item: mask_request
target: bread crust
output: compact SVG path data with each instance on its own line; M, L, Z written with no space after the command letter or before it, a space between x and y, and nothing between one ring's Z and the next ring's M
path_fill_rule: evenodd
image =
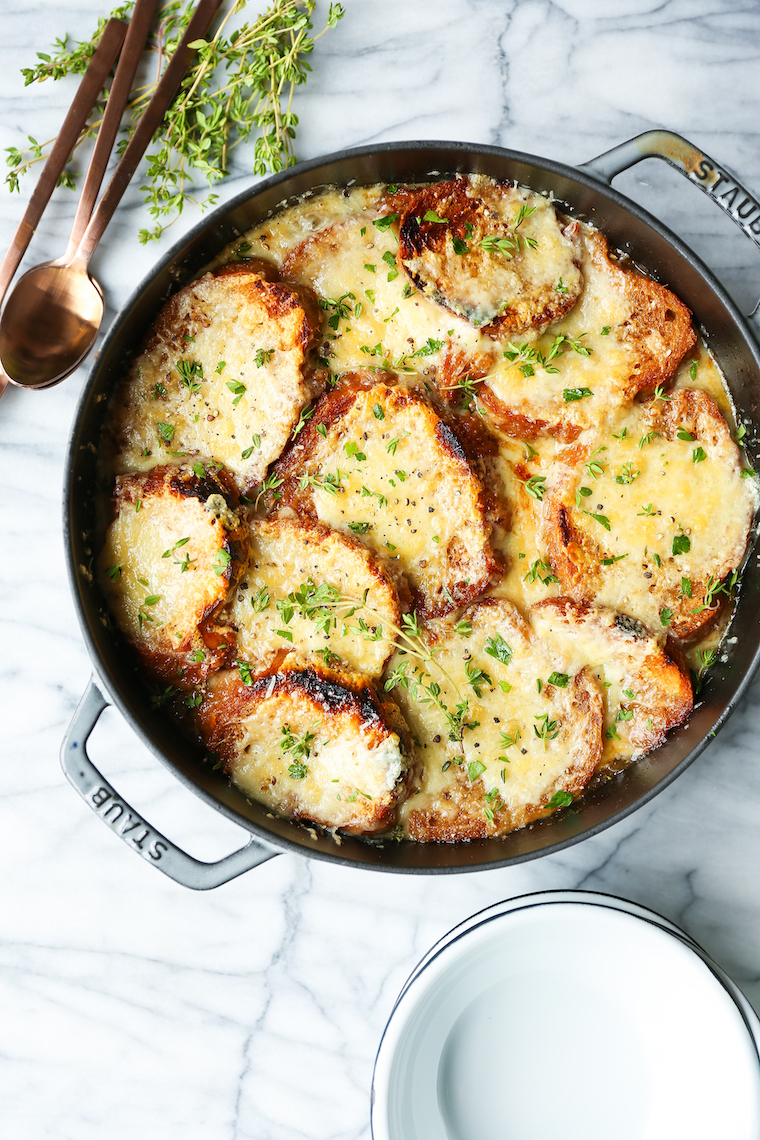
M418 841L449 842L499 836L546 816L579 796L593 775L601 755L603 714L599 683L589 670L581 667L564 687L548 682L555 666L551 655L514 605L504 599L486 598L473 604L461 615L473 625L470 634L459 634L451 617L432 624L430 632L441 665L460 688L454 693L446 676L440 680L444 697L452 707L462 694L468 698L470 727L463 732L460 742L447 739L445 725L434 709L412 705L401 690L397 696L419 746L420 762L425 766L428 788L408 800L405 809L407 833ZM488 679L468 683L468 669L485 671Z
M425 617L438 616L470 601L484 590L499 566L491 547L485 494L456 433L418 393L377 381L373 375L351 374L320 400L306 428L274 468L274 475L283 482L278 488L280 508L295 511L300 517L317 518L340 530L367 526L359 537L382 559L391 576L395 565L408 581L417 610ZM434 514L438 543L423 541ZM334 485L330 494L319 488L340 474L340 486ZM349 457L350 449L357 448L363 460Z
M226 266L216 274L208 274L175 293L162 309L116 398L114 408L113 445L120 458L121 470L143 470L168 456L213 456L230 470L241 492L254 486L282 451L305 405L324 387L324 375L313 367L313 352L320 326L315 298L305 287L266 279L243 263Z
M463 316L498 340L531 330L540 331L562 318L574 305L583 286L577 264L579 254L574 236L565 236L561 221L546 198L480 176L434 184L418 192L407 206L399 222L399 259L416 287L458 316ZM483 241L501 240L504 248L483 248ZM520 208L534 212L518 222ZM525 237L537 243L535 249L525 244ZM430 214L446 221L425 220Z
M256 673L267 671L275 664L307 664L339 662L357 673L379 678L395 644L394 626L398 626L401 615L398 592L375 555L356 539L314 521L289 518L252 521L249 526L249 549L247 564L229 611L229 621L237 631L237 653ZM320 607L317 622L287 608L288 595L307 586L319 588L326 585L353 601L334 608ZM361 621L367 625L366 635L359 632Z
M200 684L229 658L234 639L232 628L218 621L219 613L241 572L247 540L237 509L238 501L233 482L224 470L209 463L200 477L188 466L157 466L146 474L117 477L112 501L114 514L99 561L99 579L117 624L138 654L150 676L184 691Z
M242 791L288 817L357 835L386 830L393 822L395 808L406 793L409 778L407 730L393 702L380 696L368 680L355 674L318 668L294 669L286 667L245 684L238 670L225 670L215 676L197 713L197 722L207 748L221 759L226 772Z
M742 456L717 405L704 391L676 388L667 398L649 400L621 413L605 433L565 454L566 463L558 463L551 490L544 500L542 528L551 563L565 593L577 601L614 604L664 639L667 633L681 640L696 638L715 618L723 596L715 588L742 563L756 503L754 488L742 476ZM596 453L608 469L598 481L587 477L583 463ZM625 446L629 464L617 467ZM625 428L625 443L614 442Z

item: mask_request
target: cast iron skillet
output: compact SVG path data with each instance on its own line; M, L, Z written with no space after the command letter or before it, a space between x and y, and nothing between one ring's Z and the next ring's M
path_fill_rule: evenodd
M97 449L112 392L164 300L196 276L220 249L291 198L321 186L419 181L461 173L480 173L554 194L564 211L595 223L615 247L626 251L655 278L669 285L691 310L726 377L739 417L760 425L760 352L746 321L703 263L656 219L610 188L611 178L647 156L662 157L712 197L760 246L760 204L718 165L679 136L657 130L634 138L576 169L552 161L494 147L456 143L393 143L343 152L300 165L256 185L210 215L164 257L128 301L106 336L84 391L70 442L65 479L64 522L71 585L96 674L76 712L61 749L65 774L87 803L123 840L176 881L196 889L212 888L287 849L337 863L398 872L451 873L515 863L563 848L616 822L660 792L698 756L737 704L760 661L760 573L747 572L736 609L729 652L712 671L690 719L669 735L665 744L559 816L501 838L446 845L337 839L269 815L264 807L250 802L183 741L164 714L151 708L144 685L120 641L103 622L103 602L91 571L100 541L96 527ZM213 807L252 833L247 846L213 864L195 861L141 818L102 776L87 757L85 744L100 714L110 701L117 706L144 742L182 782ZM749 430L749 452L754 465L760 458L760 445Z

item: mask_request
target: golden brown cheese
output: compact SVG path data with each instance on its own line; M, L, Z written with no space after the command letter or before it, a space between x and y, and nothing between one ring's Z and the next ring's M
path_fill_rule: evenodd
M394 228L386 227L384 220L394 216L375 201L372 207L320 226L291 251L284 262L282 271L289 279L307 284L319 295L323 314L321 353L335 373L359 369L370 363L410 374L439 370L449 378L449 387L468 370L484 375L494 360L494 346L465 319L444 311L421 291L410 288L405 274L397 266L398 242Z
M409 798L402 814L409 837L423 841L472 839L505 834L570 803L587 785L601 756L603 713L599 682L583 668L564 686L550 683L558 663L513 605L506 600L486 599L471 606L461 617L465 627L449 618L433 623L430 632L436 655L426 673L405 658L394 658L392 678L400 669L411 682L407 689L400 682L393 689L413 733L424 770L423 789ZM422 688L413 692L416 685L436 683L442 691L438 702L431 702ZM463 700L468 703L461 730L452 732L452 717Z
M535 343L517 341L504 347L505 354L482 385L482 398L489 415L505 430L527 439L547 431L571 441L582 430L596 426L621 405L629 403L637 393L664 383L674 374L681 360L696 342L688 309L667 288L611 261L606 240L589 226L578 225L582 243L583 294L571 312Z
M476 327L487 327L491 336L502 338L544 328L557 321L572 308L583 288L578 265L580 254L575 228L565 229L547 197L482 177L472 177L428 186L413 195L400 220L399 259L415 286L452 312L470 321Z
M247 566L230 611L230 619L237 631L237 653L257 674L287 660L288 667L321 658L323 664L343 666L371 677L379 677L392 651L400 615L397 591L374 555L357 540L316 523L284 518L251 522ZM308 601L301 609L288 596L294 593ZM330 590L330 595L320 602L320 591ZM335 596L345 600L336 605Z
M742 478L742 455L714 401L704 392L679 387L672 394L618 411L606 431L566 452L564 465L558 462L544 502L544 536L552 567L564 591L577 601L608 604L643 622L654 634L693 637L713 619L722 597L721 582L742 563L756 502L755 480Z
M208 749L220 756L231 779L246 795L289 817L358 834L388 829L396 806L406 793L408 758L405 727L393 702L380 697L365 679L348 673L336 674L323 670L286 668L245 685L238 671L224 671L213 678L210 689L196 716Z
M404 573L421 613L428 617L445 613L481 594L498 568L490 546L490 525L485 516L485 495L456 435L418 394L364 377L353 377L324 396L298 440L275 467L283 503L303 515L316 518L336 530L353 532L391 568Z
M242 264L209 274L179 291L164 306L115 403L115 428L118 470L146 470L170 456L212 456L227 467L243 490L255 485L282 451L304 407L320 388L308 369L308 357L319 324L315 303L292 286L266 280Z
M99 579L116 623L142 658L150 674L180 689L190 688L219 668L231 651L232 631L215 620L240 572L245 536L235 506L238 500L229 476L210 467L199 477L190 468L158 466L145 475L118 476L113 497L115 517L108 529L98 565Z
M548 647L556 669L571 678L584 668L593 672L601 683L604 702L604 749L601 760L601 767L641 755L662 743L668 731L686 719L692 708L692 689L688 676L647 631L635 621L606 607L578 605L565 597L538 602L528 611L528 620L543 644Z

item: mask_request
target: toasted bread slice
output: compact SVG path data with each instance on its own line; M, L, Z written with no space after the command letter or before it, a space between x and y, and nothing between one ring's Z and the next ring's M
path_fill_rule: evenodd
M566 234L551 202L541 195L478 176L438 183L418 192L401 217L399 233L399 260L418 289L455 314L501 339L531 330L540 331L563 317L576 302L582 287L579 246L574 232Z
M207 275L176 293L161 311L115 402L115 447L122 470L146 470L167 455L212 456L232 473L241 491L254 487L283 449L305 405L321 389L316 374L310 372L309 358L319 326L317 305L301 287L268 281L242 263Z
M231 623L237 628L237 655L250 664L256 673L280 666L285 659L290 668L299 663L339 665L371 677L379 677L393 649L400 613L396 589L373 554L356 539L314 522L283 518L253 522L250 526L250 554L230 612Z
M237 494L227 473L209 466L200 478L187 466L158 466L145 475L117 476L113 498L115 517L107 531L98 566L99 579L116 623L142 658L151 676L170 682L177 689L192 688L219 667L231 651L234 631L217 623L216 616L238 578L246 545L244 530L236 512Z
M503 436L498 442L496 453L485 460L486 473L482 477L500 508L494 516L493 546L505 569L502 577L488 589L489 596L505 597L524 611L531 604L548 596L555 596L560 592L558 580L551 567L542 538L542 503L540 498L553 460L554 447L539 439L537 448Z
M420 396L408 390L377 382L373 376L352 376L322 398L303 432L273 470L282 481L280 502L302 516L318 519L337 530L354 533L389 566L391 573L400 571L410 586L419 611L426 617L444 614L479 595L499 566L492 553L483 489L456 434Z
M366 679L347 673L336 674L324 669L288 669L244 683L238 671L225 670L214 677L196 717L207 747L220 757L233 782L249 797L288 817L358 834L386 830L393 822L396 806L405 794L409 754L405 726L394 703L386 699L381 700Z
M384 361L407 374L441 375L444 388L468 372L483 376L494 360L494 344L463 318L451 314L419 290L411 290L406 275L396 267L398 244L392 219L399 217L397 210L381 201L340 220L332 220L314 229L289 254L282 269L287 278L311 287L320 298L323 328L320 354L327 359L333 372L338 373L360 369L367 365L369 353L377 365Z
M631 402L636 394L667 382L696 341L688 308L667 288L613 261L605 238L589 226L575 223L582 241L583 295L568 316L535 344L516 341L506 347L506 355L481 386L481 397L490 417L505 431L525 439L549 433L570 442L584 429L598 425L612 411Z
M550 480L552 488L544 501L544 535L554 573L560 580L563 592L579 602L596 601L625 612L664 638L668 632L680 639L692 638L714 619L721 595L717 587L743 560L757 499L754 480L742 478L742 457L715 402L703 391L677 388L669 397L640 403L621 413L591 442L570 449Z
M604 700L604 749L600 765L621 764L648 751L662 743L668 731L685 720L692 710L692 689L689 677L641 625L607 607L580 605L566 598L545 599L531 607L527 619L544 645L549 646L558 673L573 677L582 668L590 669L602 683Z
M572 802L583 790L593 774L602 752L603 710L599 682L583 667L564 686L550 683L556 661L517 610L506 600L486 599L471 606L460 619L471 625L471 633L450 618L432 624L430 635L437 655L428 675L414 674L412 665L398 661L389 680L404 672L407 678L393 689L416 741L425 772L425 790L411 796L403 810L408 836L421 841L451 841L503 835ZM441 685L439 702L429 700L419 681ZM456 712L464 699L468 703L464 712ZM448 710L448 716L439 708L441 700Z

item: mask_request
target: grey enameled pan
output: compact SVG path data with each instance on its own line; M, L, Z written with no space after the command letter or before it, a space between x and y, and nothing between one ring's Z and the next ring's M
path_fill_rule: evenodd
M101 540L96 526L97 452L109 398L162 303L171 293L198 275L222 247L292 198L324 186L418 181L462 173L480 173L553 194L565 212L590 221L656 279L668 285L687 304L724 373L740 419L748 423L748 450L755 466L760 458L755 432L760 420L760 353L749 324L702 261L657 220L610 187L614 176L648 156L664 159L704 191L760 246L760 204L722 167L678 135L655 130L630 140L578 168L517 152L473 144L430 142L388 144L343 152L300 165L256 185L207 217L161 260L119 313L104 341L84 391L70 441L65 478L64 521L71 585L95 675L75 714L61 749L64 772L88 805L137 853L180 883L198 889L214 887L285 850L339 863L395 872L450 873L507 865L561 849L618 821L662 790L700 754L736 705L760 662L760 577L753 563L744 577L731 631L730 649L712 671L691 717L658 749L560 815L503 838L445 845L339 839L272 816L228 784L223 775L210 769L161 712L151 708L147 690L121 640L104 620L104 604L91 570ZM107 703L116 705L143 741L182 782L213 807L252 833L246 847L213 864L198 862L149 825L100 774L86 755L87 739Z

